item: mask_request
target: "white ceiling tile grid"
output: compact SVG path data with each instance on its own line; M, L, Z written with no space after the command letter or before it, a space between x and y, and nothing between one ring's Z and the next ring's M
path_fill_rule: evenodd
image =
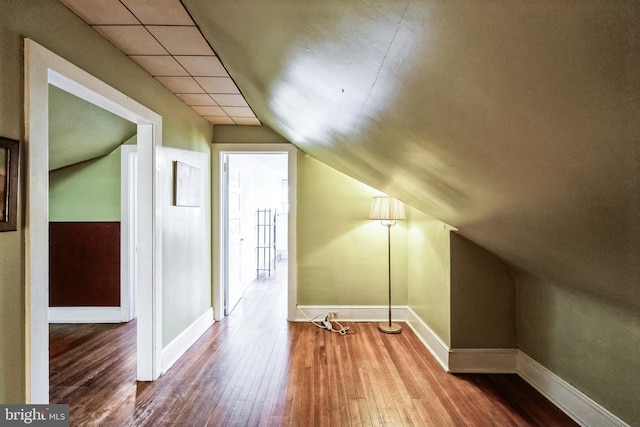
M204 118L213 124L236 125L262 125L224 67L179 0L58 0L95 29Z

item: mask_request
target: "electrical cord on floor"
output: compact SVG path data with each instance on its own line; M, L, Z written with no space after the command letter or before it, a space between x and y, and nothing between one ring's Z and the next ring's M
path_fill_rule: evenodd
M329 331L338 333L342 335L346 335L347 331L351 328L348 326L344 326L337 321L336 320L330 321L328 315L318 314L312 319L308 320L316 327L329 330ZM334 328L332 322L339 326L339 328ZM323 317L325 317L321 320L317 320Z

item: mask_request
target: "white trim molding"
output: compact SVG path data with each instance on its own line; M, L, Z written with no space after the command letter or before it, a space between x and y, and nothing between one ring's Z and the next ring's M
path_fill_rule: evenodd
M449 372L449 348L445 342L411 309L407 307L407 311L410 318L407 322L409 326L442 367L445 371Z
M388 306L307 306L300 305L296 306L294 322L302 322L311 320L329 312L339 312L339 320L347 322L374 322L383 321L388 319ZM393 306L392 309L393 320L403 322L407 320L407 306Z
M629 425L570 384L521 351L518 351L518 375L548 399L580 425L605 427L606 426L629 427Z
M204 333L210 326L214 324L214 313L213 308L210 308L197 319L166 346L162 352L162 374L166 373L180 358Z
M48 326L49 280L49 181L48 154L49 150L48 123L48 86L52 85L125 119L137 124L138 162L138 212L137 289L138 293L137 322L137 379L143 381L155 380L159 375L162 332L162 195L159 179L164 171L159 167L162 147L162 117L125 94L112 87L30 39L24 39L24 97L26 157L24 164L30 176L25 180L26 188L24 268L25 282L25 354L25 402L32 404L45 404L49 402L49 330Z
M48 312L49 323L118 323L127 322L127 320L123 320L123 309L120 307L49 307Z
M401 322L405 322L413 331L446 372L455 373L470 373L495 374L500 373L517 374L581 426L630 427L625 422L570 384L516 348L488 349L451 349L413 310L405 306L393 307L393 320ZM389 312L387 306L297 306L295 321L307 321L330 312L338 312L340 320L347 322L371 322L386 320Z
M297 251L297 164L298 148L290 143L270 143L214 143L212 147L212 176L219 180L219 185L212 186L213 195L212 200L213 205L220 208L212 210L212 225L213 241L220 243L213 245L212 258L212 270L218 272L213 278L214 310L216 320L221 320L224 316L224 284L225 280L224 237L224 224L222 212L224 205L221 200L223 191L221 175L224 154L251 153L257 154L279 152L286 152L288 156L288 187L289 195L288 236L288 244L287 309L287 320L292 321L297 321L297 259L295 255Z

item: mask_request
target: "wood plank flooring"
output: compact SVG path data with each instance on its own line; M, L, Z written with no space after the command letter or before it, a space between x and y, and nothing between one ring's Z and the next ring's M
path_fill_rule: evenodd
M350 323L351 329L345 336L317 328L309 323L287 323L286 318L286 284L276 276L270 280L262 280L252 284L230 317L213 325L173 367L156 382L135 382L135 322L121 325L51 325L51 354L50 395L52 403L69 403L71 407L71 425L78 426L492 426L575 426L571 420L516 375L453 375L445 373L408 327L399 335L380 334L372 323ZM277 273L284 274L286 269L279 267Z

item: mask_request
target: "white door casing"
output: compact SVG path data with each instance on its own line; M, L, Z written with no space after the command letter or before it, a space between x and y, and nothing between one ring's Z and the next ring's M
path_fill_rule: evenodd
M227 185L223 190L227 193L223 196L226 201L227 227L226 239L227 263L228 268L225 283L225 315L229 315L241 299L243 287L242 278L242 208L242 192L240 171L235 165L231 156L227 156L225 172L227 176Z
M147 381L156 379L161 374L161 307L162 259L161 194L158 188L158 178L162 172L158 166L162 143L162 117L33 41L25 38L25 120L27 191L25 235L25 291L26 337L25 341L26 403L44 404L49 402L48 300L49 262L48 227L48 197L49 193L48 166L48 85L53 85L138 125L138 237L138 260L137 279L139 295L138 313L137 338L137 379Z
M122 145L121 150L121 318L121 322L127 322L136 318L136 293L137 261L136 249L137 245L137 229L136 225L137 209L137 145Z
M213 143L213 158L218 160L213 162L212 176L219 178L219 185L213 186L213 206L219 206L212 211L213 231L213 239L220 244L214 245L212 265L214 271L219 272L213 277L214 307L214 315L216 320L221 320L224 316L224 287L226 271L225 266L226 261L225 254L226 248L224 243L226 230L224 199L225 185L224 162L227 154L236 153L251 153L260 154L280 152L288 155L288 185L289 204L288 227L288 251L290 255L288 259L287 286L287 319L293 322L296 318L297 261L296 257L297 239L296 227L297 219L297 149L294 145L285 143Z

